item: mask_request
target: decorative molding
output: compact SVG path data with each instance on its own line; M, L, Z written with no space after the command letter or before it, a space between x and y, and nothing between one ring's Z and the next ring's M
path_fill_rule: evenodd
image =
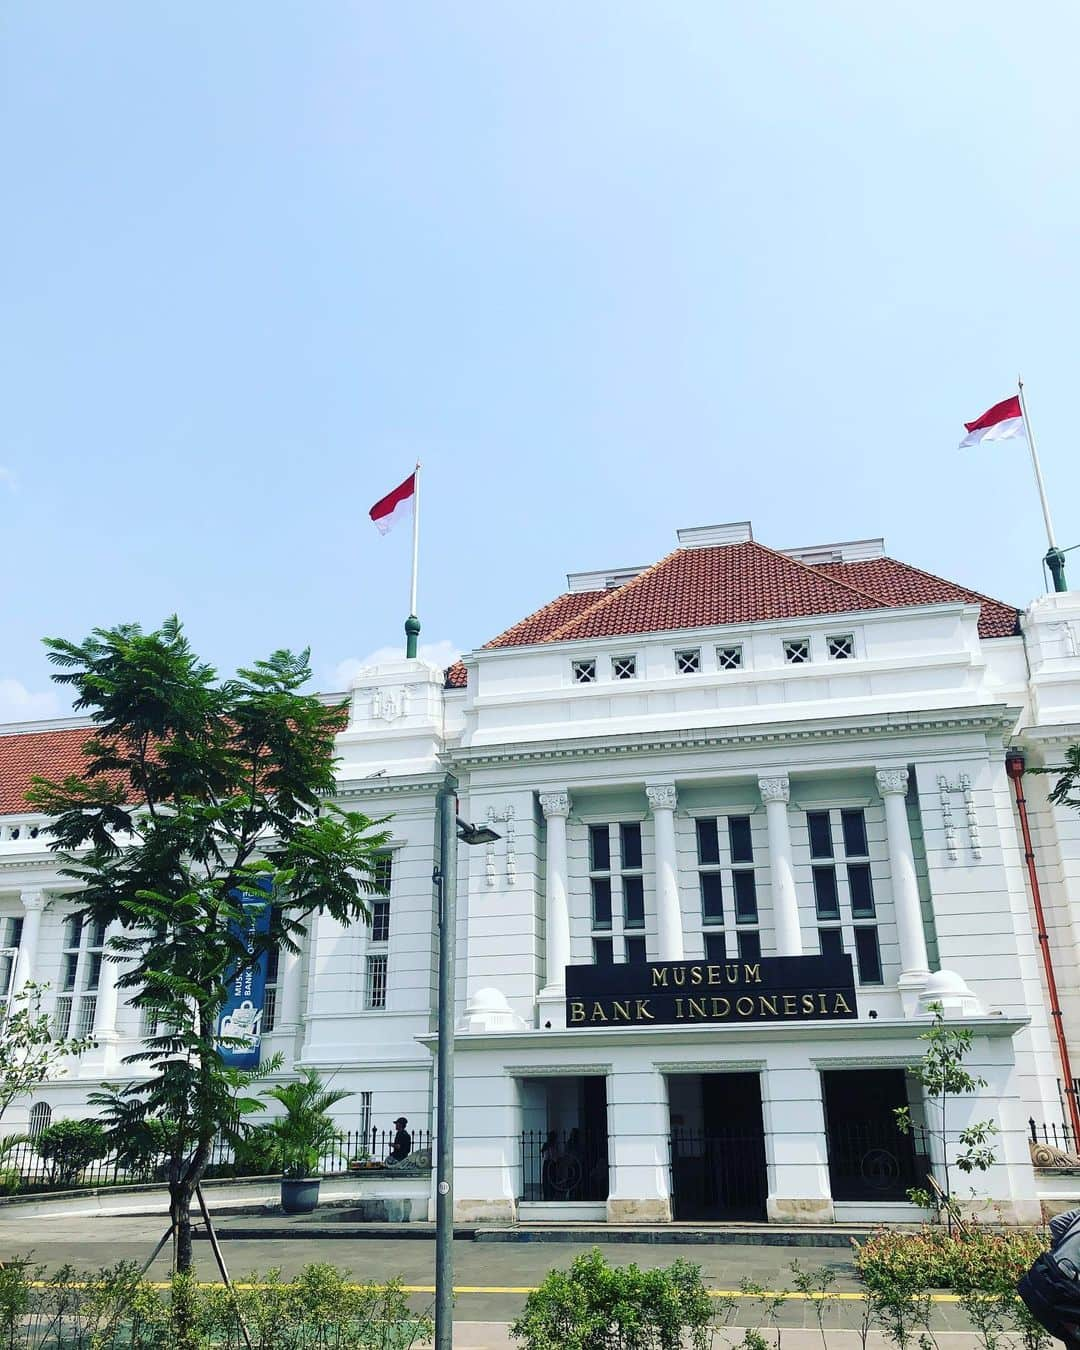
M396 689L390 688L376 688L371 695L371 718L391 722L407 715L410 690L405 685Z
M906 795L908 783L908 772L907 767L877 770L875 775L878 791L883 797L889 795Z
M650 808L654 813L658 810L665 810L674 811L677 804L677 792L674 784L660 784L658 785L646 785L645 792Z
M662 755L685 750L744 747L751 748L797 745L812 742L846 742L862 740L907 738L913 735L947 733L955 731L989 733L999 737L1014 730L1020 707L996 704L978 709L960 709L886 714L864 718L808 720L802 723L765 723L755 726L683 729L667 733L639 733L622 736L593 737L535 742L503 742L497 745L456 748L445 756L452 766L465 767L614 758L629 755Z
M970 845L974 859L980 860L982 855L980 831L970 775L966 773L960 773L955 784L950 783L946 775L938 775L937 781L942 811L946 848L951 862L959 859L959 851L951 798L956 792L963 796Z
M503 837L505 842L505 867L507 885L514 886L516 878L515 807L510 803L501 814L489 805L487 816L489 824L504 823ZM487 886L492 887L496 886L496 854L495 841L490 841L486 848L485 870Z
M766 777L758 777L758 787L763 803L777 803L788 804L790 796L790 783L787 775Z
M40 912L44 910L51 898L45 894L43 890L35 888L21 891L20 898L23 907L26 912Z
M539 793L539 802L545 818L560 817L565 818L569 815L571 803L569 792L565 790Z

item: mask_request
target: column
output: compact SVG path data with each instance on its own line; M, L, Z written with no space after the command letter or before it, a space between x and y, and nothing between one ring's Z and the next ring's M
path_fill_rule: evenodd
M97 988L93 1036L97 1040L115 1040L117 1031L118 992L116 982L121 969L119 963L110 959L111 941L120 931L120 925L114 923L106 930L101 969Z
M924 926L906 807L908 773L906 767L876 771L876 783L884 803L892 888L901 964L900 987L903 995L906 989L905 1008L911 1014L917 993L929 976Z
M789 782L787 775L758 778L759 793L766 808L771 887L777 956L802 956L803 948L797 896L793 872L791 842L788 816Z
M568 899L568 878L566 824L570 808L570 797L567 790L539 794L539 800L546 822L546 871L545 916L546 971L544 992L562 991L565 987L565 967L570 963L570 933Z
M275 1033L288 1031L294 1033L300 1021L302 953L294 953L282 947L279 954L278 977L278 1000Z
M11 993L16 993L31 979L36 966L41 917L48 899L41 890L23 891L20 897L24 912L23 928L15 968Z
M678 872L674 824L674 813L677 801L675 784L646 785L646 794L654 822L654 836L658 925L658 959L665 962L676 962L684 959L683 929L678 887Z

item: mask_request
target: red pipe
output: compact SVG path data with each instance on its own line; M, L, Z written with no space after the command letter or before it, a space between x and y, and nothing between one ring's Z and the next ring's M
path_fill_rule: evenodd
M1025 769L1025 758L1020 752L1011 751L1006 754L1005 768L1013 785L1024 845L1024 854L1027 867L1050 1006L1050 1013L1056 1036L1073 1136L1073 1149L1080 1148L1080 1113L1063 1026L1063 1020L1038 880L1022 781Z

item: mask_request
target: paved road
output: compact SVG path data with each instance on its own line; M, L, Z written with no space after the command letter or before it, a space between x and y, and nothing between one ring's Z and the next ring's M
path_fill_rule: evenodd
M706 1285L712 1290L737 1290L743 1277L775 1290L791 1287L791 1262L797 1259L803 1268L827 1267L837 1275L835 1289L849 1296L826 1310L826 1326L851 1327L857 1323L861 1304L850 1256L841 1248L703 1244L687 1245L605 1243L599 1247L609 1262L652 1268L667 1265L680 1256L701 1266ZM313 1261L326 1261L365 1281L400 1276L413 1291L411 1303L419 1310L430 1305L433 1282L434 1244L430 1239L300 1239L240 1239L223 1242L225 1259L235 1278L277 1267L289 1276ZM115 1217L18 1218L9 1212L0 1217L0 1260L27 1253L51 1269L67 1262L88 1270L123 1260L143 1262L164 1230L161 1219L135 1216ZM564 1268L590 1243L481 1243L461 1239L454 1244L456 1317L469 1322L505 1322L517 1315L527 1294L553 1266ZM796 1298L785 1303L779 1321L792 1328L816 1326L813 1306ZM940 1302L935 1309L934 1324L944 1330L967 1330L966 1320L952 1302ZM761 1325L761 1309L753 1299L739 1298L733 1318L735 1326ZM209 1243L196 1243L198 1273L206 1279L217 1278ZM157 1260L151 1274L160 1279L168 1276L168 1254Z

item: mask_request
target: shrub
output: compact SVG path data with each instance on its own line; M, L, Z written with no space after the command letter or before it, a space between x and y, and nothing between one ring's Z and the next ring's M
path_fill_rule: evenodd
M1049 1243L1042 1232L985 1229L972 1223L967 1237L926 1226L915 1232L901 1232L879 1228L865 1242L855 1244L855 1268L871 1292L888 1292L898 1287L912 1292L930 1289L951 1289L961 1294L975 1290L990 1293L1013 1291L1017 1281Z
M100 1122L93 1120L61 1120L46 1127L36 1138L36 1151L49 1165L50 1181L55 1184L70 1185L77 1181L81 1172L91 1161L103 1157L107 1151L105 1134Z
M0 1167L0 1196L16 1194L19 1190L21 1183L21 1172L16 1168L6 1168Z
M616 1268L607 1264L597 1248L574 1259L569 1271L551 1270L539 1288L528 1295L523 1312L511 1327L511 1334L529 1350L677 1350L688 1343L695 1350L705 1350L712 1311L709 1297L701 1279L699 1267L679 1259L666 1269L643 1272L636 1264Z

